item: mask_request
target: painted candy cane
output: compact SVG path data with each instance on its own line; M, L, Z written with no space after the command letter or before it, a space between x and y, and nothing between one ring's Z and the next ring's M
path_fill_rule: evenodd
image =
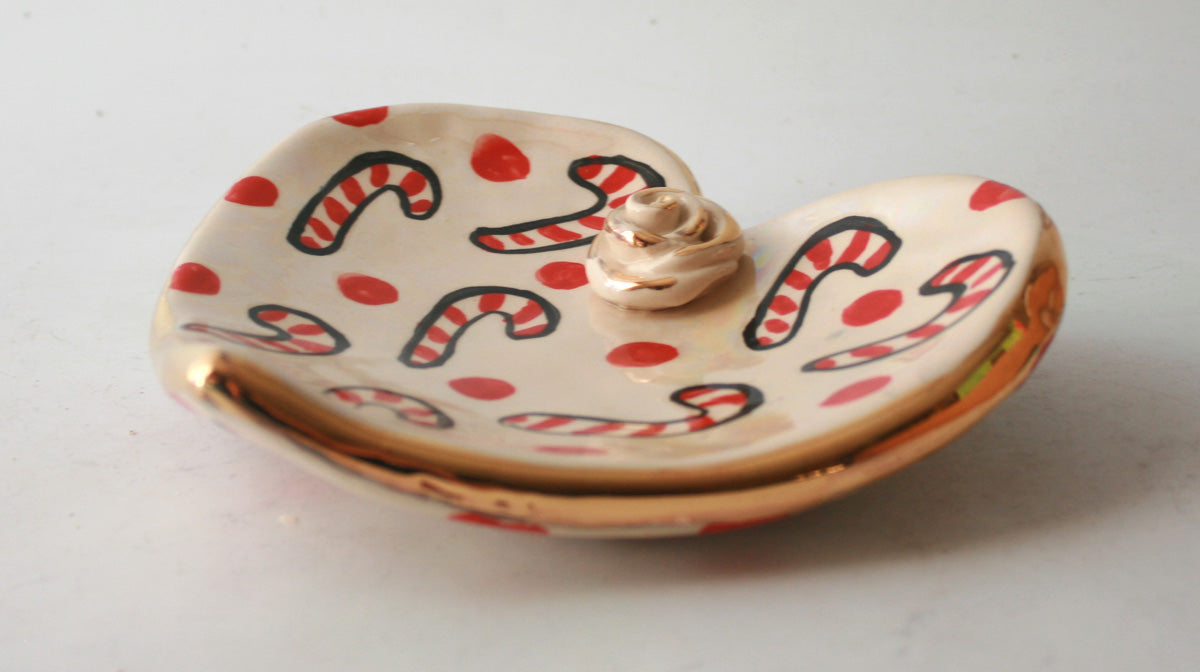
M997 250L958 259L945 266L918 290L921 295L950 294L950 301L946 308L924 324L887 338L813 360L802 367L803 371L822 371L848 368L875 361L910 349L945 331L966 317L998 287L1005 281L1014 264L1013 256L1006 251Z
M743 333L744 342L751 349L764 350L780 346L791 340L801 328L814 288L829 274L846 268L863 277L871 275L887 264L895 255L901 244L900 238L880 221L870 217L850 216L827 225L808 238L784 267L759 305L754 317L747 325Z
M454 425L453 420L443 412L431 404L418 398L381 388L366 386L343 386L326 389L326 394L356 409L364 407L378 407L390 409L398 419L429 428L446 429Z
M422 220L430 218L440 206L441 190L437 176L429 166L405 155L389 151L379 151L358 155L331 178L304 207L291 225L286 239L297 249L310 255L330 255L339 249L353 224L370 203L384 193L396 193L405 216L411 219Z
M248 312L249 319L256 324L271 331L271 335L263 335L239 331L197 323L185 324L182 329L203 333L262 350L301 355L331 355L339 353L349 347L350 343L341 333L314 315L280 305L266 304L251 308Z
M490 252L512 254L541 252L587 245L602 227L609 212L619 206L633 193L645 188L665 186L665 180L650 166L624 156L592 157L576 159L568 167L567 174L572 181L594 193L598 200L593 206L571 214L500 227L481 227L471 233L470 238L475 245Z
M502 315L507 336L515 340L548 336L556 329L561 315L549 301L530 291L495 286L466 287L452 292L442 298L417 325L412 336L401 352L399 360L414 369L441 366L453 355L458 340L473 323L491 314Z
M676 436L704 430L724 424L748 414L763 403L763 395L757 388L743 384L704 384L678 389L669 398L673 402L700 412L684 418L658 422L620 420L561 414L530 413L508 416L500 419L501 424L529 431L552 434L578 436L605 436L627 438L643 438Z

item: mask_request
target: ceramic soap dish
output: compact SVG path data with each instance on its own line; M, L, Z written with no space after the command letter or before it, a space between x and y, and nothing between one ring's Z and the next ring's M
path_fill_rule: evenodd
M189 408L351 487L433 510L450 519L536 533L610 537L665 536L714 532L769 521L834 498L910 464L964 432L1028 377L1053 335L1063 307L1065 262L1056 230L1039 206L1014 188L978 177L945 175L902 179L843 192L756 226L746 226L703 198L689 171L673 153L638 133L601 123L532 113L449 105L409 105L352 112L310 124L283 142L242 177L210 212L181 255L154 320L153 351L165 387Z

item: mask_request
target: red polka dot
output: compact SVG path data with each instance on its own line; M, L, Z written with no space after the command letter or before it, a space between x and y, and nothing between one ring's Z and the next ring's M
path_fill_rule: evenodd
M820 360L816 362L812 365L814 369L822 370L831 369L836 367L836 361L832 359L826 358Z
M371 305L379 305L392 303L398 300L398 293L395 287L386 281L368 275L353 273L344 273L337 278L338 288L345 297L362 304Z
M830 396L819 405L824 406L835 406L851 402L860 399L885 387L891 380L891 376L879 376L856 382L841 389Z
M206 266L196 263L188 262L179 265L174 271L171 278L170 288L190 293L208 295L216 295L220 289L220 280L217 274Z
M1013 187L991 180L982 183L970 197L969 206L972 210L983 211L1009 200L1025 198L1023 193Z
M651 342L633 342L621 345L609 352L606 359L610 364L623 367L645 367L658 365L674 359L678 356L678 350L673 346L661 343Z
M503 182L525 179L530 171L530 160L508 139L494 134L483 134L476 141L471 158L471 166L479 176L489 181Z
M380 123L388 116L388 106L378 107L365 109L334 115L332 118L340 123L356 127L362 127Z
M227 201L243 205L258 207L268 207L275 204L279 195L276 185L268 179L257 176L249 176L240 180L232 186L224 197Z
M499 379L484 377L466 377L455 379L449 382L449 386L457 392L465 396L482 400L496 400L505 398L515 393L516 388L508 382Z
M884 319L894 312L902 304L903 298L902 294L899 290L889 289L870 292L860 297L850 304L842 313L842 320L844 324L851 326L863 326Z
M585 267L582 263L560 261L546 264L536 271L535 276L540 283L550 288L566 290L575 289L588 283Z

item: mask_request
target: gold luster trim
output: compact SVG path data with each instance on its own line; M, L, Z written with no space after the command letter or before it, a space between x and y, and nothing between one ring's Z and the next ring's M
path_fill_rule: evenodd
M206 406L260 438L291 451L298 446L347 471L395 491L435 500L458 508L540 524L588 528L626 528L748 522L785 515L828 501L907 466L957 437L1013 392L1027 377L1049 345L1060 322L1064 305L1066 265L1059 236L1047 217L1022 294L998 323L993 336L953 372L861 423L761 455L704 467L615 471L538 465L475 454L454 446L395 435L344 420L255 365L212 346L172 342L156 347L156 363L165 381L181 381ZM180 338L170 328L169 308L161 302L155 324L155 341ZM962 384L988 364L986 371L968 387Z

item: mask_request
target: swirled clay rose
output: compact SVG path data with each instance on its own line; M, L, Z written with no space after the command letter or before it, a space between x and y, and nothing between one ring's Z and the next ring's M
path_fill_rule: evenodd
M596 236L589 250L586 268L589 284L602 298L625 308L654 310L679 306L695 299L715 283L735 272L744 249L742 234L737 222L722 208L709 200L684 191L665 187L646 189L635 193L621 206L610 213L600 234Z

